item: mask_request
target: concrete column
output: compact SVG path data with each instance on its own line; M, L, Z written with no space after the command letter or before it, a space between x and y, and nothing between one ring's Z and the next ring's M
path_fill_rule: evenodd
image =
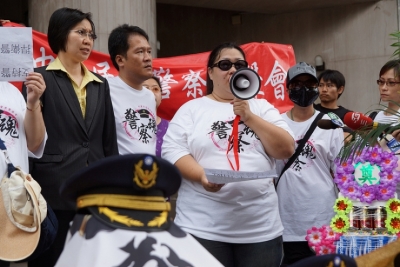
M84 12L91 12L93 21L95 25L98 38L95 42L94 49L108 54L108 37L110 32L119 25L126 23L132 25L138 26L145 30L149 36L150 44L152 47L153 57L157 57L156 10L156 0L68 0L29 0L29 25L36 30L47 34L48 22L52 13L59 8L66 7L79 9Z

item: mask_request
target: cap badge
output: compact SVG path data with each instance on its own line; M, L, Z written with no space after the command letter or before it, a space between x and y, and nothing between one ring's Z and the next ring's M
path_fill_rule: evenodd
M142 188L147 189L155 185L158 172L159 169L156 162L152 162L152 169L150 170L145 170L141 167L143 167L143 160L140 160L136 165L135 163L134 176L134 181L138 186ZM147 165L151 165L147 163L149 163L147 158L145 158L145 164Z

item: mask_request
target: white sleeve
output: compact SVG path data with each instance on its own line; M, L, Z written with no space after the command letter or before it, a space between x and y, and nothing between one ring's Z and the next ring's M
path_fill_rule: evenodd
M193 127L193 120L191 114L191 103L187 103L182 106L178 110L170 122L162 144L162 158L167 160L174 164L178 160L182 157L191 153L188 144L188 136L192 133Z
M278 109L277 109L265 99L259 99L260 104L261 102L260 108L261 112L260 117L264 119L264 120L281 128L285 130L294 138L294 134L293 132L284 119L283 119L281 114L280 114Z
M328 158L330 162L330 168L334 171L336 167L334 162L342 148L344 144L344 137L342 128L336 128L338 129L330 130L333 132L331 136L330 149L328 154Z
M45 135L43 140L39 147L36 151L32 152L28 150L28 156L34 158L41 158L44 152L44 150L48 136L46 131L45 134Z

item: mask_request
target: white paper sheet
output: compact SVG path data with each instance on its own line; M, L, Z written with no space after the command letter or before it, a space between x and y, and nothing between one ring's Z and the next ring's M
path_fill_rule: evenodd
M33 61L33 50L32 27L0 27L0 81L25 81L28 73L33 71L34 64Z
M228 170L210 169L204 169L206 175L209 182L220 184L225 184L225 183L245 181L251 180L271 178L276 178L277 176L276 170L272 170L264 172L248 172Z

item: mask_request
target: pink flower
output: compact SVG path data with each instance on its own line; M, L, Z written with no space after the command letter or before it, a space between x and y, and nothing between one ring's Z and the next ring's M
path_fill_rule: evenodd
M315 227L310 228L312 229L307 230L307 233L305 239L307 240L310 247L313 246L319 245L323 239L324 237L324 232L319 229Z
M336 252L336 249L334 245L327 244L323 244L315 247L315 251L317 255L321 255L332 254Z
M324 230L325 236L325 240L328 241L336 241L340 239L341 233L337 233L332 230L331 227L323 225L322 228Z

